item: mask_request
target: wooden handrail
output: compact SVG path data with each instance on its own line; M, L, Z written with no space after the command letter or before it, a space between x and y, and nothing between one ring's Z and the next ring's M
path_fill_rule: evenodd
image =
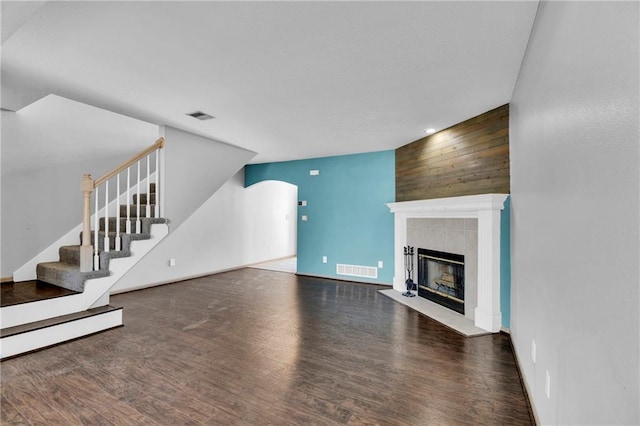
M87 174L84 175L81 188L83 193L83 226L82 239L80 249L80 271L85 272L99 269L98 236L98 198L96 192L95 203L95 221L94 240L92 245L90 234L91 230L90 225L90 199L93 192L98 190L99 186L106 182L105 195L105 226L104 249L107 253L109 250L109 242L108 199L109 195L108 182L112 177L117 176L132 165L151 154L153 152L164 147L164 138L160 137L155 143L96 180L92 180L91 175ZM120 250L119 245L119 227L120 221L116 220L116 240L115 244L116 250ZM140 233L139 224L140 214L138 210L137 218L138 224L136 232ZM119 178L117 184L117 193L116 200L119 200ZM149 164L147 159L147 179L149 179ZM119 203L117 206L116 218L119 219ZM140 184L140 180L139 173L140 169L138 166L138 189ZM129 217L127 213L127 226L130 226ZM156 153L156 170L158 166L158 158ZM147 180L147 193L149 193L149 183ZM127 189L130 183L127 179ZM159 210L156 210L156 215L159 215ZM149 217L149 211L146 216Z
M158 149L162 149L164 146L164 138L160 137L155 143L128 160L94 181L93 187L96 188L108 180L124 170L141 159L145 157L152 152Z

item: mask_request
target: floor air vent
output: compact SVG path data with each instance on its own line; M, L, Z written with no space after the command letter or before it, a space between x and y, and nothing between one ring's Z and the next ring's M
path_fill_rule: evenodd
M377 279L377 268L368 266L349 265L345 264L337 264L337 274L351 276L369 278L373 278Z

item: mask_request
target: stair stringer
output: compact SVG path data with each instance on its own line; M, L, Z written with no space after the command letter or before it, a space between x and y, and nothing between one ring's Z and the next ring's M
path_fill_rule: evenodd
M105 277L87 280L82 295L82 310L107 305L109 302L109 290L132 268L163 239L169 234L169 228L167 224L152 224L150 230L150 238L146 239L132 241L130 250L132 255L126 257L111 259L109 266L111 274Z

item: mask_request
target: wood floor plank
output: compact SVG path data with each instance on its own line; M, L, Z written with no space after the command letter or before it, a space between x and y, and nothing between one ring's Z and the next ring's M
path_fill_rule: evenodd
M8 425L31 425L22 414L3 396L0 396L0 423Z
M502 334L466 338L432 320L377 293L380 286L336 281L258 269L244 269L113 296L112 303L124 307L124 327L2 362L1 396L8 406L2 410L3 423L52 424L168 424L295 425L303 424L348 425L494 424L527 425L533 424L508 337Z
M15 380L10 383L2 382L2 396L14 406L20 413L20 414L32 424L51 424L60 425L69 424L69 420L59 411L53 407L49 401L50 395L38 388L29 377L25 377L20 380Z

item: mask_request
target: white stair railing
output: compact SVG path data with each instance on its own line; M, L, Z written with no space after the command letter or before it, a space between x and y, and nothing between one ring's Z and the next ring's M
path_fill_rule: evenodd
M99 218L102 213L104 220L104 227L103 250L109 253L111 244L109 218L109 183L110 179L115 185L115 225L114 250L121 250L121 225L120 200L121 194L120 175L126 171L126 188L127 208L125 228L125 233L131 233L133 228L130 207L128 203L132 202L131 195L131 166L137 163L136 198L136 214L135 233L141 233L140 207L141 203L141 183L146 180L146 196L145 217L152 217L151 206L151 179L155 176L156 203L153 213L153 217L160 217L162 213L158 204L158 195L160 178L159 157L161 150L164 146L164 138L159 138L155 143L96 180L92 180L91 174L85 174L82 181L83 205L83 229L80 253L80 270L86 272L100 269L99 254ZM93 191L95 192L94 225L93 243L91 239L91 228L90 219L91 213L90 202ZM104 206L100 210L99 201L100 187L104 187ZM141 161L146 158L146 175L141 180ZM155 173L150 172L151 155L155 155Z

